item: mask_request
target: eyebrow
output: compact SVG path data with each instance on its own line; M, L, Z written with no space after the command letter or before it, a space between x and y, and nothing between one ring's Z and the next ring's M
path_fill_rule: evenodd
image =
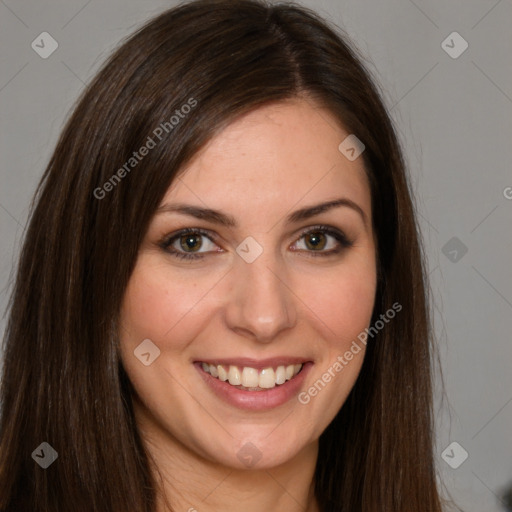
M178 213L190 216L224 226L234 228L238 226L237 222L234 217L219 211L207 208L183 204L164 204L157 208L156 213ZM347 207L357 212L361 217L366 227L367 225L367 216L361 207L353 201L347 198L339 198L329 201L307 207L297 210L286 217L286 223L296 223L308 219L337 207Z

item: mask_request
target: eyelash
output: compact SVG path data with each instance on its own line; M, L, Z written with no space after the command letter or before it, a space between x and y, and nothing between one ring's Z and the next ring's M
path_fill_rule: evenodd
M317 233L323 233L332 236L338 242L340 247L326 251L307 251L311 257L328 257L340 253L342 250L353 246L353 242L349 240L343 232L324 225L317 225L302 231L298 239L300 240L308 234ZM215 243L210 232L199 228L186 228L164 238L159 244L161 248L172 255L181 259L192 260L202 259L206 253L188 253L178 251L171 247L174 241L187 234L196 234L204 236L214 243Z

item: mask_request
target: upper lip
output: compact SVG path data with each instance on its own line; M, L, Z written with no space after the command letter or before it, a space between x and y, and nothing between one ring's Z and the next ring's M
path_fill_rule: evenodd
M209 358L197 360L198 363L205 363L215 365L245 367L249 367L261 370L265 368L276 368L279 366L285 366L293 364L303 364L311 361L302 357L278 356L271 358L257 360L250 358Z

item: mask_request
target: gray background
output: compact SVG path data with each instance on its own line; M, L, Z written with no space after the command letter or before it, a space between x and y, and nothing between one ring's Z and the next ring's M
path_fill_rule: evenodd
M383 87L385 100L397 125L410 169L428 261L433 301L435 329L439 341L447 400L441 400L441 380L437 379L437 459L440 477L460 506L468 512L497 512L505 509L499 498L504 487L512 483L512 345L511 341L512 289L511 254L512 188L512 114L512 2L508 0L462 0L440 1L384 0L362 1L310 0L301 2L346 30L370 61L370 68ZM177 3L172 1L0 0L0 99L2 167L0 181L0 308L3 314L12 284L11 272L18 255L31 197L57 140L66 115L82 89L117 43L150 17ZM42 59L30 46L43 31L49 32L60 46L48 59ZM466 51L456 58L450 57L440 44L455 30L470 44ZM440 455L455 440L470 456L455 470ZM454 466L463 452L457 446L447 458ZM454 52L461 48L460 43L448 37L447 42ZM5 327L5 317L0 324L2 333Z

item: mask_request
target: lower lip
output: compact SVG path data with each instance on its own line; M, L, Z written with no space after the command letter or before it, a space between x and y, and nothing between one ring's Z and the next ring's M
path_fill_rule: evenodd
M244 391L236 388L228 383L213 377L202 369L201 363L194 363L194 365L205 382L219 397L228 403L239 408L252 411L259 411L271 409L284 404L297 395L304 382L307 375L313 364L312 362L303 363L303 368L295 377L281 385L269 389L264 391Z

